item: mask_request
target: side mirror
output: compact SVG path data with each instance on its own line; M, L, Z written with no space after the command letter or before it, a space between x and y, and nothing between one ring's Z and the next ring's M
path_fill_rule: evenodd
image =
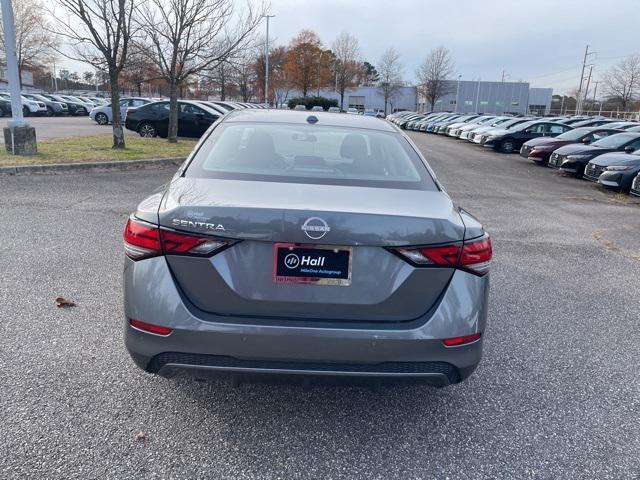
M635 147L631 146L627 146L626 148L625 146L624 152L629 154L630 153L634 152L636 149Z
M587 144L589 144L591 141L592 140L588 137L586 137L582 139L582 143Z

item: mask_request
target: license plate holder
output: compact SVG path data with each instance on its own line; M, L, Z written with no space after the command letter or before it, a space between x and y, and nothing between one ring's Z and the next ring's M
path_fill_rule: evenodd
M353 247L343 246L287 243L275 243L273 254L273 279L274 283L293 284L302 284L347 286L351 285Z

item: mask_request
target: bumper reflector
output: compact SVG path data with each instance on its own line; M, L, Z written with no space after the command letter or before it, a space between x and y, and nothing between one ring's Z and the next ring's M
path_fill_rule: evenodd
M140 320L130 319L129 322L131 326L135 328L146 332L151 333L158 335L166 336L173 332L171 328L155 325L139 321Z
M480 339L482 334L480 332L473 334L464 336L454 337L442 340L443 344L448 347L458 346L474 342Z

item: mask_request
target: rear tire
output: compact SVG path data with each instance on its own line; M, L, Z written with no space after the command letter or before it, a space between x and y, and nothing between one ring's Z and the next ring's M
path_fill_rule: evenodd
M95 120L97 124L102 125L107 125L109 122L107 115L103 113L99 113L95 115Z
M515 143L513 140L509 139L505 139L500 142L499 146L499 150L500 152L508 154L512 153L515 149Z
M22 111L23 109L23 115L24 117L28 117L30 115L30 111L28 107L24 106L23 105Z
M152 123L148 122L144 122L139 126L138 131L139 135L142 137L148 138L155 137L158 135L157 131L155 127Z
M51 107L47 107L46 114L44 114L48 117L52 117L56 114L55 113Z

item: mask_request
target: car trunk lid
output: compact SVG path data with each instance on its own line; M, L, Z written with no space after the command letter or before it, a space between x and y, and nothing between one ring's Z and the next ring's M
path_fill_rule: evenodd
M202 311L223 315L371 321L404 321L416 318L428 311L438 300L454 272L452 267L418 268L393 253L388 247L450 243L462 241L465 229L462 219L448 196L440 191L406 190L344 186L188 178L176 178L169 187L159 208L159 222L163 227L200 234L206 234L241 241L209 258L168 255L167 260L177 282L189 300ZM280 243L314 249L320 246L335 246L340 250L349 250L350 279L345 284L279 283L275 275L276 251Z

